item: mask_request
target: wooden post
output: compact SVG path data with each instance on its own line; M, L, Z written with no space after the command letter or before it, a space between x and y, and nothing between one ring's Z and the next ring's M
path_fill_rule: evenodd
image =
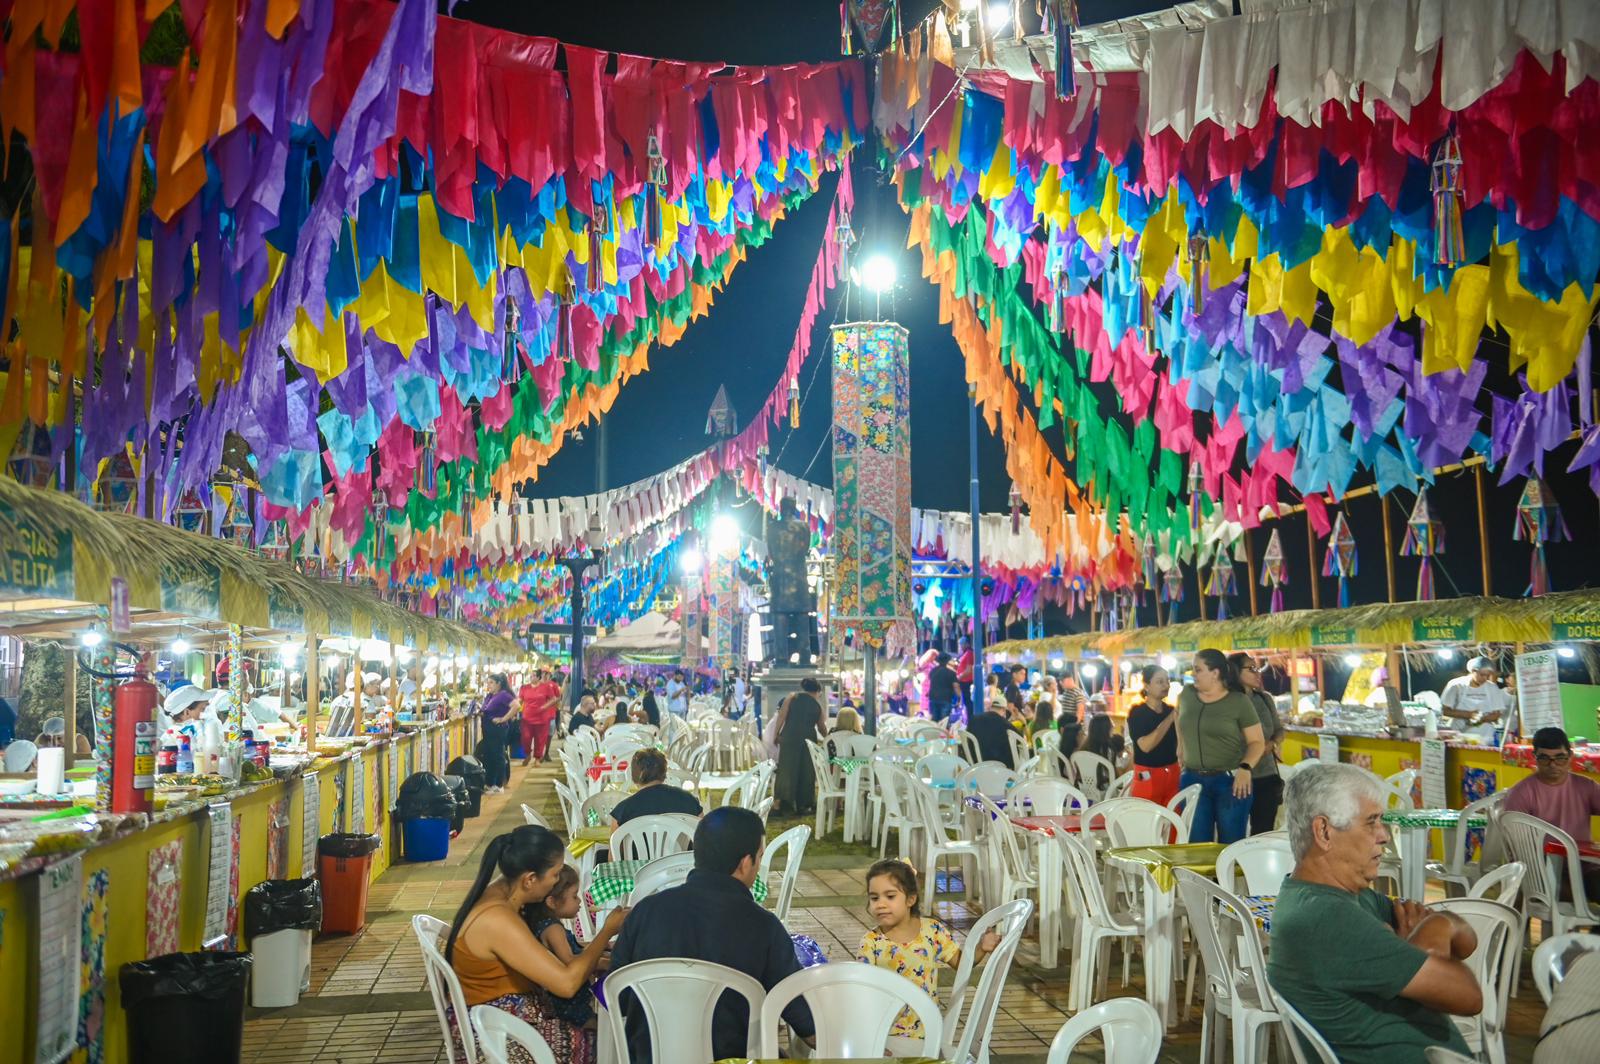
M65 706L64 718L65 732L63 741L65 769L69 770L74 767L77 729L76 722L78 666L76 646L69 643L63 651L65 657L64 684Z
M306 637L306 712L304 720L307 753L315 754L319 710L320 706L321 666L318 635L309 632Z
M395 646L391 641L390 646L390 703L391 711L398 715L400 707L400 683L398 671L397 650Z
M1480 550L1482 593L1484 597L1492 597L1492 586L1487 534L1486 501L1486 493L1483 469L1483 464L1474 466L1474 476L1476 491L1477 520Z
M361 656L360 641L352 639L351 662L353 670L352 723L352 735L364 735L363 720L364 678L364 663Z
M1396 585L1395 554L1391 525L1388 512L1389 508L1387 495L1380 495L1379 500L1385 553L1387 588L1387 599L1391 604L1397 601Z
M1197 618L1202 621L1206 620L1205 594L1198 547L1195 556L1195 582L1197 594Z
M1247 573L1250 613L1252 617L1258 615L1258 595L1256 565L1253 547L1253 540L1247 528L1244 533L1244 539L1247 567Z
M1306 513L1307 529L1307 550L1309 574L1309 582L1313 609L1321 609L1320 594L1320 572L1316 560L1316 536L1309 509ZM1320 687L1320 658L1318 660L1319 689Z

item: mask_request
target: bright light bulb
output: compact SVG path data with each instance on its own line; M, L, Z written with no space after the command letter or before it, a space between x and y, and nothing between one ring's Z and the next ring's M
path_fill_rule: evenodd
M1099 666L1093 663L1086 663L1081 668L1083 675L1087 678L1093 680L1099 673Z
M996 32L1005 28L1010 23L1011 13L1008 5L1001 3L994 3L989 5L986 15L986 23L991 32Z
M1049 662L1049 666L1052 671L1061 671L1064 667L1064 659L1060 657L1052 657Z
M680 553L680 568L685 574L692 575L699 573L703 565L703 556L697 548L690 547Z
M104 638L101 632L91 630L82 633L79 640L82 646L91 649L97 647L102 643Z
M894 288L897 272L894 260L881 252L868 257L862 265L860 272L861 283L870 290L880 294Z
M189 654L192 648L190 643L184 639L180 638L173 641L171 649L173 655L179 657Z
M280 645L279 651L280 659L286 664L291 664L298 659L302 649L301 644L294 642L287 642Z
M1159 665L1165 670L1170 672L1176 669L1179 665L1177 658L1170 654L1159 657Z
M1451 661L1455 659L1456 655L1456 650L1449 648L1443 648L1436 651L1437 658L1443 661Z
M1120 670L1124 673L1131 673L1133 666L1131 661L1127 660L1122 660L1120 664Z
M1562 646L1557 649L1558 656L1565 659L1575 658L1578 652L1573 648L1569 646Z
M728 555L737 550L739 540L740 530L737 520L731 515L722 512L713 518L710 529L710 542L714 553Z
M1362 663L1362 657L1358 654L1351 653L1344 656L1343 661L1346 666L1353 668L1359 667Z
M972 11L977 9L979 5L978 0L960 0L960 10L967 11Z

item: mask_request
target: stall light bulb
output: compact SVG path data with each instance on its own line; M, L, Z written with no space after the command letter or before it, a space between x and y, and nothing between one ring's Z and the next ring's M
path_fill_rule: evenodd
M171 651L174 656L182 657L188 655L192 649L190 644L186 639L179 638L174 641L171 646Z
M1440 660L1448 662L1454 660L1457 655L1455 649L1446 648L1436 650L1436 657Z
M104 638L102 634L98 631L90 630L81 634L79 641L82 646L91 649L97 647L102 643Z
M1008 5L1001 3L991 3L987 10L986 22L991 32L997 32L1005 28L1010 23L1011 15Z
M1362 657L1358 654L1346 654L1343 659L1344 664L1352 669L1360 666L1362 662Z
M1122 660L1120 664L1120 670L1124 673L1131 673L1133 668L1132 662L1128 660Z
M1049 668L1053 671L1061 671L1064 667L1064 659L1060 657L1052 657L1049 662Z
M281 660L287 665L291 664L297 660L302 649L299 643L291 642L287 642L279 646L279 655Z
M1163 655L1159 658L1159 665L1170 673L1178 667L1178 659L1174 656L1169 654Z
M1575 658L1578 652L1573 648L1569 646L1562 646L1557 649L1558 656L1565 659Z
M693 575L700 572L703 564L703 557L698 549L690 547L680 553L680 568L684 574Z
M1099 674L1099 666L1093 663L1087 663L1082 666L1081 670L1086 678L1093 679Z

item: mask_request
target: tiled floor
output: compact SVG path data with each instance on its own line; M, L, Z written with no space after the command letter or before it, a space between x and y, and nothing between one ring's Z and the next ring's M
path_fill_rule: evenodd
M513 785L505 795L486 796L481 816L470 821L443 863L394 866L370 889L367 928L356 936L326 936L314 944L311 992L291 1009L252 1010L245 1037L245 1064L366 1064L370 1062L429 1064L446 1059L410 926L411 916L422 912L449 920L470 886L486 839L523 821L519 804L526 802L560 825L553 789L554 769L547 766L532 770L514 769ZM833 843L828 854L808 856L789 921L791 930L814 937L831 959L849 958L867 924L862 876L873 855L864 847L851 851ZM993 1056L1010 1064L1043 1060L1050 1041L1066 1018L1067 969L1040 970L1035 942L1025 938L1003 995L992 1041ZM1506 1045L1509 1061L1529 1061L1542 1009L1525 972L1522 997L1513 1002ZM1199 1060L1199 1008L1169 1033L1162 1060L1188 1064ZM932 911L960 934L970 927L975 914L958 898L936 901ZM1132 987L1119 987L1120 954L1115 952L1109 994L1141 993L1138 957L1134 959ZM1102 1059L1092 1046L1075 1060Z

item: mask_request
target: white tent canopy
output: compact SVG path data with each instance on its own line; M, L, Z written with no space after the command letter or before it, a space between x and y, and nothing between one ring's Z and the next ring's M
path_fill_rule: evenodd
M625 654L657 654L680 651L681 647L681 629L679 623L658 612L652 611L641 616L629 624L606 636L588 643L586 649L598 653Z

